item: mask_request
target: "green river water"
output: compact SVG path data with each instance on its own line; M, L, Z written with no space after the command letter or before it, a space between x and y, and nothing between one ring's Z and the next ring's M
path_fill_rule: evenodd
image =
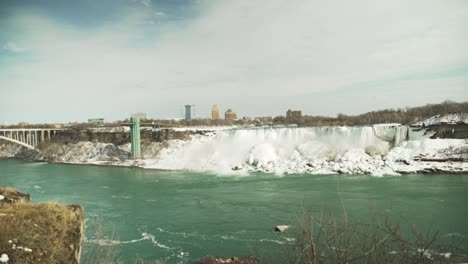
M162 260L166 263L194 263L199 257L207 255L226 256L238 256L255 255L271 259L271 263L291 245L292 232L280 233L272 232L275 225L292 223L304 206L316 213L323 207L337 213L341 210L341 203L337 193L339 187L350 218L365 221L372 213L391 212L400 215L408 222L423 228L430 225L440 230L443 235L457 233L468 239L468 175L413 175L378 177L359 175L292 175L252 174L248 176L231 176L181 171L174 172L125 168L37 163L9 159L0 161L0 186L11 186L32 195L32 202L55 201L68 204L74 203L84 205L87 222L84 256L98 244L105 245L112 244L117 245L120 259L125 263L132 263L136 256L146 260ZM96 222L101 224L107 236L96 238L92 226Z

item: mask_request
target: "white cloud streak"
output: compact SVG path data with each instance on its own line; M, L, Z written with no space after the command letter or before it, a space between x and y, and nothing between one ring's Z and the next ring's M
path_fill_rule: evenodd
M146 6L149 7L151 6L151 0L142 0L141 3Z
M25 50L25 49L20 47L16 44L13 42L8 42L4 44L2 48L7 51L12 52L18 53L26 51Z

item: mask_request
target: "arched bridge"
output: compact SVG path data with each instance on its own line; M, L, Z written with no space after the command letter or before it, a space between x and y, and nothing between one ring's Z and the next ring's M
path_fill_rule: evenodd
M47 140L50 140L51 136L55 135L57 131L65 129L41 128L20 128L16 129L0 129L0 139L12 142L31 149L34 149L38 144Z

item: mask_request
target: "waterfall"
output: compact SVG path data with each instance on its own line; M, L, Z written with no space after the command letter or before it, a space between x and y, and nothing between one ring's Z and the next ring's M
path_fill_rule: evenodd
M409 128L406 126L397 126L395 132L394 146L399 146L400 143L409 139Z
M409 139L409 127L398 124L379 124L373 126L373 131L374 129L375 136L382 140L393 144L396 148L400 143Z
M282 164L286 166L293 166L298 163L304 164L318 159L331 161L341 159L346 152L357 150L363 154L372 147L380 149L373 154L388 151L388 141L395 146L407 139L408 131L407 127L391 125L380 125L382 126L350 127L318 127L296 128L275 128L269 127L220 130L213 136L195 136L189 141L174 140L169 142L169 146L161 150L158 157L146 167L165 169L181 169L207 171L231 171L234 166L265 166L269 164Z

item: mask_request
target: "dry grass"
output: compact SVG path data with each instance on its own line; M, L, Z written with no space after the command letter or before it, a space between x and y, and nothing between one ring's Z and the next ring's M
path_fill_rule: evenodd
M30 195L28 194L21 193L17 191L14 188L10 187L3 187L1 188L0 189L0 193L3 197L3 198L0 202L0 206L7 204L13 204L28 203L30 200Z
M78 263L81 251L81 236L83 231L84 215L82 207L73 205L67 206L57 204L53 202L34 204L23 203L15 204L8 204L0 207L0 249L2 249L2 254L7 254L11 260L7 263Z
M1 187L0 192L0 194L10 194L17 193L17 190L15 188L7 186L8 187Z

